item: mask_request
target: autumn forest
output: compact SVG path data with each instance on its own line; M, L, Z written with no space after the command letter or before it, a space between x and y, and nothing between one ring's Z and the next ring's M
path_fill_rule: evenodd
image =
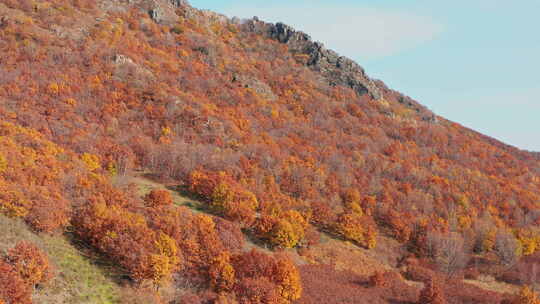
M182 0L0 0L0 304L58 303L254 303L267 304L308 303L539 303L537 266L540 254L540 154L517 149L440 117L407 96L361 74L371 86L342 81L337 67L321 69L310 56L310 51L260 33L269 26L258 19L241 21L193 8Z

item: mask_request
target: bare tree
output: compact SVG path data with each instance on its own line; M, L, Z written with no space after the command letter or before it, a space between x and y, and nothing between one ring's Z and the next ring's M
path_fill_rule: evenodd
M514 265L518 261L521 254L519 243L513 234L505 231L497 233L494 250L500 261L504 266L510 267Z
M449 277L451 277L464 268L470 258L469 251L463 238L459 233L440 234L436 233L428 233L428 245L430 253L437 264L440 271L444 273Z

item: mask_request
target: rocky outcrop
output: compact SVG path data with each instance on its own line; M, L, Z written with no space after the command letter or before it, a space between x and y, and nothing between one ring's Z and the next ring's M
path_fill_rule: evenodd
M153 0L147 1L148 11L151 18L157 23L168 25L172 25L177 21L178 17L175 10L179 8L192 9L187 0Z
M180 7L189 6L189 2L186 0L169 0L169 1L172 5L176 7Z
M238 84L238 86L251 89L263 98L270 101L274 101L278 99L274 93L269 85L265 83L258 79L244 75L234 75L232 81L234 83Z
M120 81L130 81L130 84L136 86L142 86L146 83L151 81L155 81L156 77L151 71L142 65L137 64L133 59L125 55L121 54L117 54L112 58L112 62L114 66L113 78Z
M288 25L281 23L274 24L261 21L256 17L241 24L243 30L261 35L287 45L291 53L303 58L302 62L313 70L319 73L332 85L341 85L349 87L361 95L366 93L370 95L376 100L381 100L386 99L395 101L415 111L423 121L431 123L438 123L438 119L436 115L428 109L413 99L392 90L388 89L384 83L378 80L374 80L367 76L363 68L355 62L347 57L341 56L332 50L326 49L322 43L314 41L309 35L301 31L298 31Z
M369 93L375 99L382 99L382 93L376 85L374 81L367 76L363 68L350 59L340 55L333 51L325 48L322 43L312 41L311 37L305 33L296 30L289 26L282 23L267 23L261 21L255 17L243 24L244 30L260 34L267 37L288 45L290 51L294 54L307 56L305 64L322 75L331 85L342 85L350 87L359 94Z

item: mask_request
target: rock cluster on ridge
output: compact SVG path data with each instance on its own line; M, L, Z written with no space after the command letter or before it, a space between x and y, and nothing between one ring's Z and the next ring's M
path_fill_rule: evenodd
M298 31L287 25L282 23L268 23L258 20L258 18L254 18L244 23L244 29L260 34L288 45L290 51L294 54L305 55L307 56L305 64L315 71L319 72L333 85L343 85L351 88L360 94L368 93L375 99L380 99L384 96L373 80L368 77L362 67L352 60L346 57L341 56L332 50L326 49L322 43L313 41L309 35L303 32Z

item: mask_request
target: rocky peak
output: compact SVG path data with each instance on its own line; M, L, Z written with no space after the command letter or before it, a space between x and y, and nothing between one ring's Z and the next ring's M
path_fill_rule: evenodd
M191 9L190 3L186 0L150 0L148 6L148 12L151 18L157 23L170 25L177 21L178 15L177 17L176 10L179 8L187 9Z
M172 5L176 7L180 7L189 6L189 2L186 0L169 0L169 1Z
M360 95L367 93L371 95L375 100L382 100L386 94L399 96L396 101L413 110L420 114L422 120L431 123L438 123L438 119L436 115L413 99L396 92L389 89L380 81L369 78L363 68L353 60L339 54L332 50L326 49L322 43L314 41L309 35L301 31L297 31L292 27L280 22L275 24L262 21L255 17L247 21L242 26L243 30L261 35L287 45L291 53L295 55L303 55L308 58L303 63L313 70L319 73L332 85L343 85L351 88Z
M247 21L243 26L244 30L256 33L275 40L283 44L287 44L291 53L301 55L307 55L308 58L305 64L314 70L322 74L329 83L333 85L342 85L350 87L359 94L369 93L374 99L382 99L382 93L373 80L366 75L364 69L352 60L346 57L342 56L331 50L326 49L322 43L313 41L309 35L301 31L298 31L291 27L283 23L268 23L261 21L256 17Z

